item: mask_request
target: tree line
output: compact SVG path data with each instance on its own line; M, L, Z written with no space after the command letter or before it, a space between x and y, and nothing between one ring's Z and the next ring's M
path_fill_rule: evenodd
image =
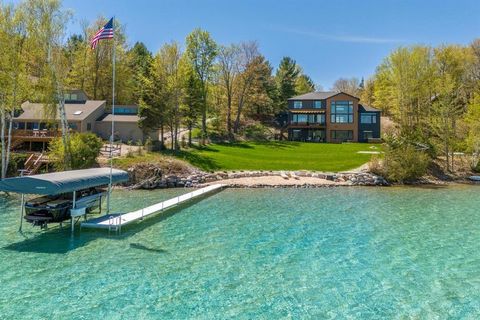
M10 156L12 120L25 100L43 102L45 120L53 123L58 117L65 151L65 168L69 168L70 140L64 105L64 93L70 89L83 89L90 99L112 101L112 57L114 44L116 53L116 104L139 104L140 127L145 131L160 130L163 139L164 132L169 132L173 138L169 148L179 150L181 145L177 138L180 131L188 130L187 144L191 146L194 134L203 145L213 138L225 141L233 141L242 137L252 129L278 127L277 116L287 109L287 98L320 89L292 58L284 57L275 69L261 51L257 42L252 41L230 44L218 44L207 30L194 29L182 43L176 42L165 43L157 52L151 52L141 41L131 45L121 21L115 23L115 41L101 41L95 50L91 50L89 38L108 21L103 16L92 22L81 21L82 33L67 35L65 31L73 16L71 12L63 8L61 0L25 0L17 4L0 3L0 127L2 161L1 176L5 176ZM453 152L471 152L473 166L477 166L480 152L480 39L468 45L416 46L398 48L382 61L370 79L339 78L331 89L346 92L361 98L362 103L379 108L396 123L395 129L387 133L387 141L397 148L409 146L417 150L426 150L431 157L443 156L447 170L453 168Z
M435 47L420 45L398 48L385 58L376 69L375 74L365 81L357 78L341 78L334 83L333 89L346 92L361 98L361 102L379 109L394 122L395 126L384 132L384 139L391 152L400 158L410 155L418 160L422 158L419 153L427 153L429 159L442 158L446 171L453 171L455 154L467 153L471 155L471 167L479 169L480 149L480 38L467 45L442 45ZM404 165L409 159L404 158L399 160Z
M315 87L311 78L304 74L300 66L291 58L285 56L274 74L271 64L260 52L258 42L248 41L237 44L223 45L217 44L207 30L195 29L187 37L183 46L177 42L165 43L156 54L151 54L142 43L136 43L131 52L141 52L142 67L134 74L139 88L140 123L143 128L160 130L162 138L164 130L170 130L172 138L172 150L178 150L180 146L176 138L180 128L188 129L188 145L192 146L192 130L197 127L200 131L201 144L205 144L208 139L212 137L223 140L233 141L242 134L249 125L256 123L274 124L275 116L286 109L286 99L297 94L313 91Z
M478 158L480 151L480 40L475 40L469 45L443 45L436 47L423 46L401 47L394 51L379 65L373 78L367 81L362 96L363 100L380 109L394 120L397 125L394 132L386 132L396 145L415 145L417 149L424 149L430 156L444 158L445 170L452 171L454 164L454 154L458 152L467 152L473 155L471 166L475 169L478 165Z
M2 178L6 173L10 157L12 124L13 116L19 112L21 103L27 100L44 103L44 121L53 123L59 118L63 142L66 154L64 167L69 168L69 132L64 106L65 102L64 93L71 88L85 90L90 99L107 101L108 106L112 101L112 57L114 44L116 55L116 104L139 104L140 127L146 131L153 130L170 131L173 138L171 148L178 151L177 133L181 130L188 129L188 145L192 144L192 132L198 127L202 144L213 136L231 141L243 134L244 129L253 123L264 122L271 123L274 115L286 108L286 97L314 90L313 82L293 59L285 56L275 72L268 60L261 54L257 43L252 41L227 45L218 45L207 31L195 28L186 38L184 44L173 42L165 44L154 54L142 43L137 42L131 47L127 38L124 25L118 20L115 26L115 41L101 41L95 50L91 50L89 38L107 22L103 16L92 22L81 20L81 34L66 35L66 30L73 17L71 12L63 8L61 0L25 0L17 4L7 4L0 1L0 100L2 167Z

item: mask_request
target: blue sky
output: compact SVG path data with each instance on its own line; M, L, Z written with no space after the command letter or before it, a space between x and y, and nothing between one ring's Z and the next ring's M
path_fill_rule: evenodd
M367 77L373 74L377 65L396 47L417 44L437 45L444 43L467 44L480 35L480 0L451 0L375 0L353 1L331 0L327 1L253 0L233 1L195 0L137 0L133 1L121 0L64 0L64 6L73 9L75 19L69 32L79 31L79 20L84 19L93 20L100 15L109 17L113 15L125 23L130 42L143 41L151 51L156 51L163 43L173 40L183 43L186 36L193 28L200 27L209 31L217 42L224 44L249 40L258 40L262 52L275 68L282 56L292 56L303 68L305 73L326 89L339 77Z

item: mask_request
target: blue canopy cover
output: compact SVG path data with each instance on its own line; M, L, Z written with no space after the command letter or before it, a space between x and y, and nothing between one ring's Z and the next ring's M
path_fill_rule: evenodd
M110 178L110 168L92 168L94 169L75 170L43 174L28 176L9 178L0 181L0 191L10 192L26 194L53 195L75 191L109 184ZM112 169L112 184L129 181L128 173L122 170Z

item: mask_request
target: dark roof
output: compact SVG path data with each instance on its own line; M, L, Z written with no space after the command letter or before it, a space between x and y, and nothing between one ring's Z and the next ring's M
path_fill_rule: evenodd
M365 105L361 104L359 104L359 111L362 112L381 112L381 110Z
M339 94L345 94L357 99L360 99L347 93L338 91L320 91L318 92L312 92L297 96L293 97L287 100L324 100L330 98Z
M27 176L10 178L4 179L0 181L0 191L20 193L23 194L29 194L52 195L70 192L109 184L110 178L110 168L92 168L94 169L75 170ZM127 172L116 169L112 169L112 183L126 182L129 178Z

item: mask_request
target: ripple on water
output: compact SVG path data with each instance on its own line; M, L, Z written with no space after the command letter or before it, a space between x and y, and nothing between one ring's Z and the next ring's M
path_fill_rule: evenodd
M96 319L137 318L335 318L478 318L480 314L480 202L477 187L450 187L438 190L411 188L367 188L226 190L188 206L183 206L123 230L122 236L109 236L107 232L85 231L71 239L68 228L39 232L27 227L24 236L18 233L18 198L0 198L0 318ZM116 192L114 200L115 209L125 211L138 208L180 194L183 190Z

